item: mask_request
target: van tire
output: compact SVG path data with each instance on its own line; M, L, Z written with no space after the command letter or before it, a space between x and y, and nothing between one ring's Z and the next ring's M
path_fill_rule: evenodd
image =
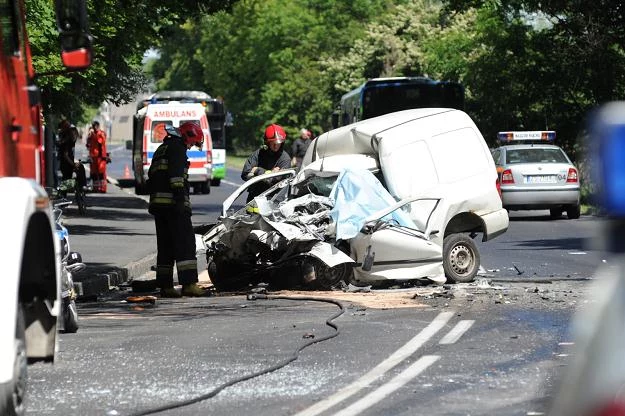
M215 178L211 179L211 186L220 186L221 180L220 178Z
M226 263L216 260L211 256L207 256L207 271L212 284L218 292L226 292L242 290L246 288L251 283L247 273L237 265L230 263Z
M476 244L468 235L462 234L452 234L445 237L443 244L443 266L445 274L449 282L456 283L465 283L472 282L477 274L480 264L480 255Z
M210 180L201 183L201 185L200 189L202 194L210 194L211 189L210 188Z

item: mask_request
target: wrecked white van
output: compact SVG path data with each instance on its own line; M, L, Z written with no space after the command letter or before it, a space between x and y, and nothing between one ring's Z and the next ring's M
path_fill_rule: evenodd
M366 120L330 131L318 137L310 147L303 161L303 166L330 156L345 157L344 166L348 166L352 154L371 155L380 164L384 186L396 200L419 197L420 201L406 205L405 210L420 229L424 230L427 222L427 236L435 243L443 247L443 263L446 275L450 280L458 282L473 281L480 264L479 252L473 240L478 234L482 234L482 241L490 240L507 231L509 221L507 211L503 209L498 188L498 176L488 148L478 128L467 114L458 110L435 108L426 108L402 111ZM431 197L430 205L422 201ZM439 204L432 210L436 199Z
M462 111L444 109L418 109L389 114L333 130L318 137L310 147L299 172L285 171L257 177L245 183L225 201L220 222L201 237L206 249L209 274L218 290L238 289L250 283L264 281L279 287L297 287L330 288L342 281L366 284L427 278L440 283L449 280L457 282L471 281L479 269L479 253L472 239L481 232L486 241L506 231L508 224L507 212L503 210L496 186L497 174L486 144L472 120ZM237 211L230 210L235 199L257 180L274 180L279 176L288 177Z

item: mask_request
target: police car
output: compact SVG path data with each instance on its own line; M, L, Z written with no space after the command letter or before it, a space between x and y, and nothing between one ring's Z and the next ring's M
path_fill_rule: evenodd
M559 147L553 144L556 136L555 131L511 131L497 133L501 146L491 151L498 172L503 206L509 210L526 210L549 209L552 218L559 218L565 210L569 219L577 219L580 215L580 187L578 171L564 151Z

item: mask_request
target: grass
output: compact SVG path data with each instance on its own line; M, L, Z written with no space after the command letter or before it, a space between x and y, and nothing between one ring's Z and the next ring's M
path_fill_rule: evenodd
M247 156L246 156L227 154L227 158L226 163L228 168L236 169L241 171L249 155Z

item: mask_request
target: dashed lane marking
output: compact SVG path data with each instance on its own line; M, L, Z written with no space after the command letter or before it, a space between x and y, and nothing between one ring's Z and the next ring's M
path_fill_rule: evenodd
M357 415L371 407L402 387L425 370L439 359L441 356L427 355L422 357L391 380L339 412L335 413L335 416L348 416Z
M352 383L336 393L325 399L296 414L295 416L315 416L345 400L358 392L372 383L401 362L416 352L419 348L439 331L443 328L455 313L452 310L447 312L443 312L436 316L432 322L414 337L404 345L370 371Z
M464 333L471 328L475 321L473 320L462 320L457 323L455 327L450 330L440 341L439 344L443 344L443 345L456 343Z

